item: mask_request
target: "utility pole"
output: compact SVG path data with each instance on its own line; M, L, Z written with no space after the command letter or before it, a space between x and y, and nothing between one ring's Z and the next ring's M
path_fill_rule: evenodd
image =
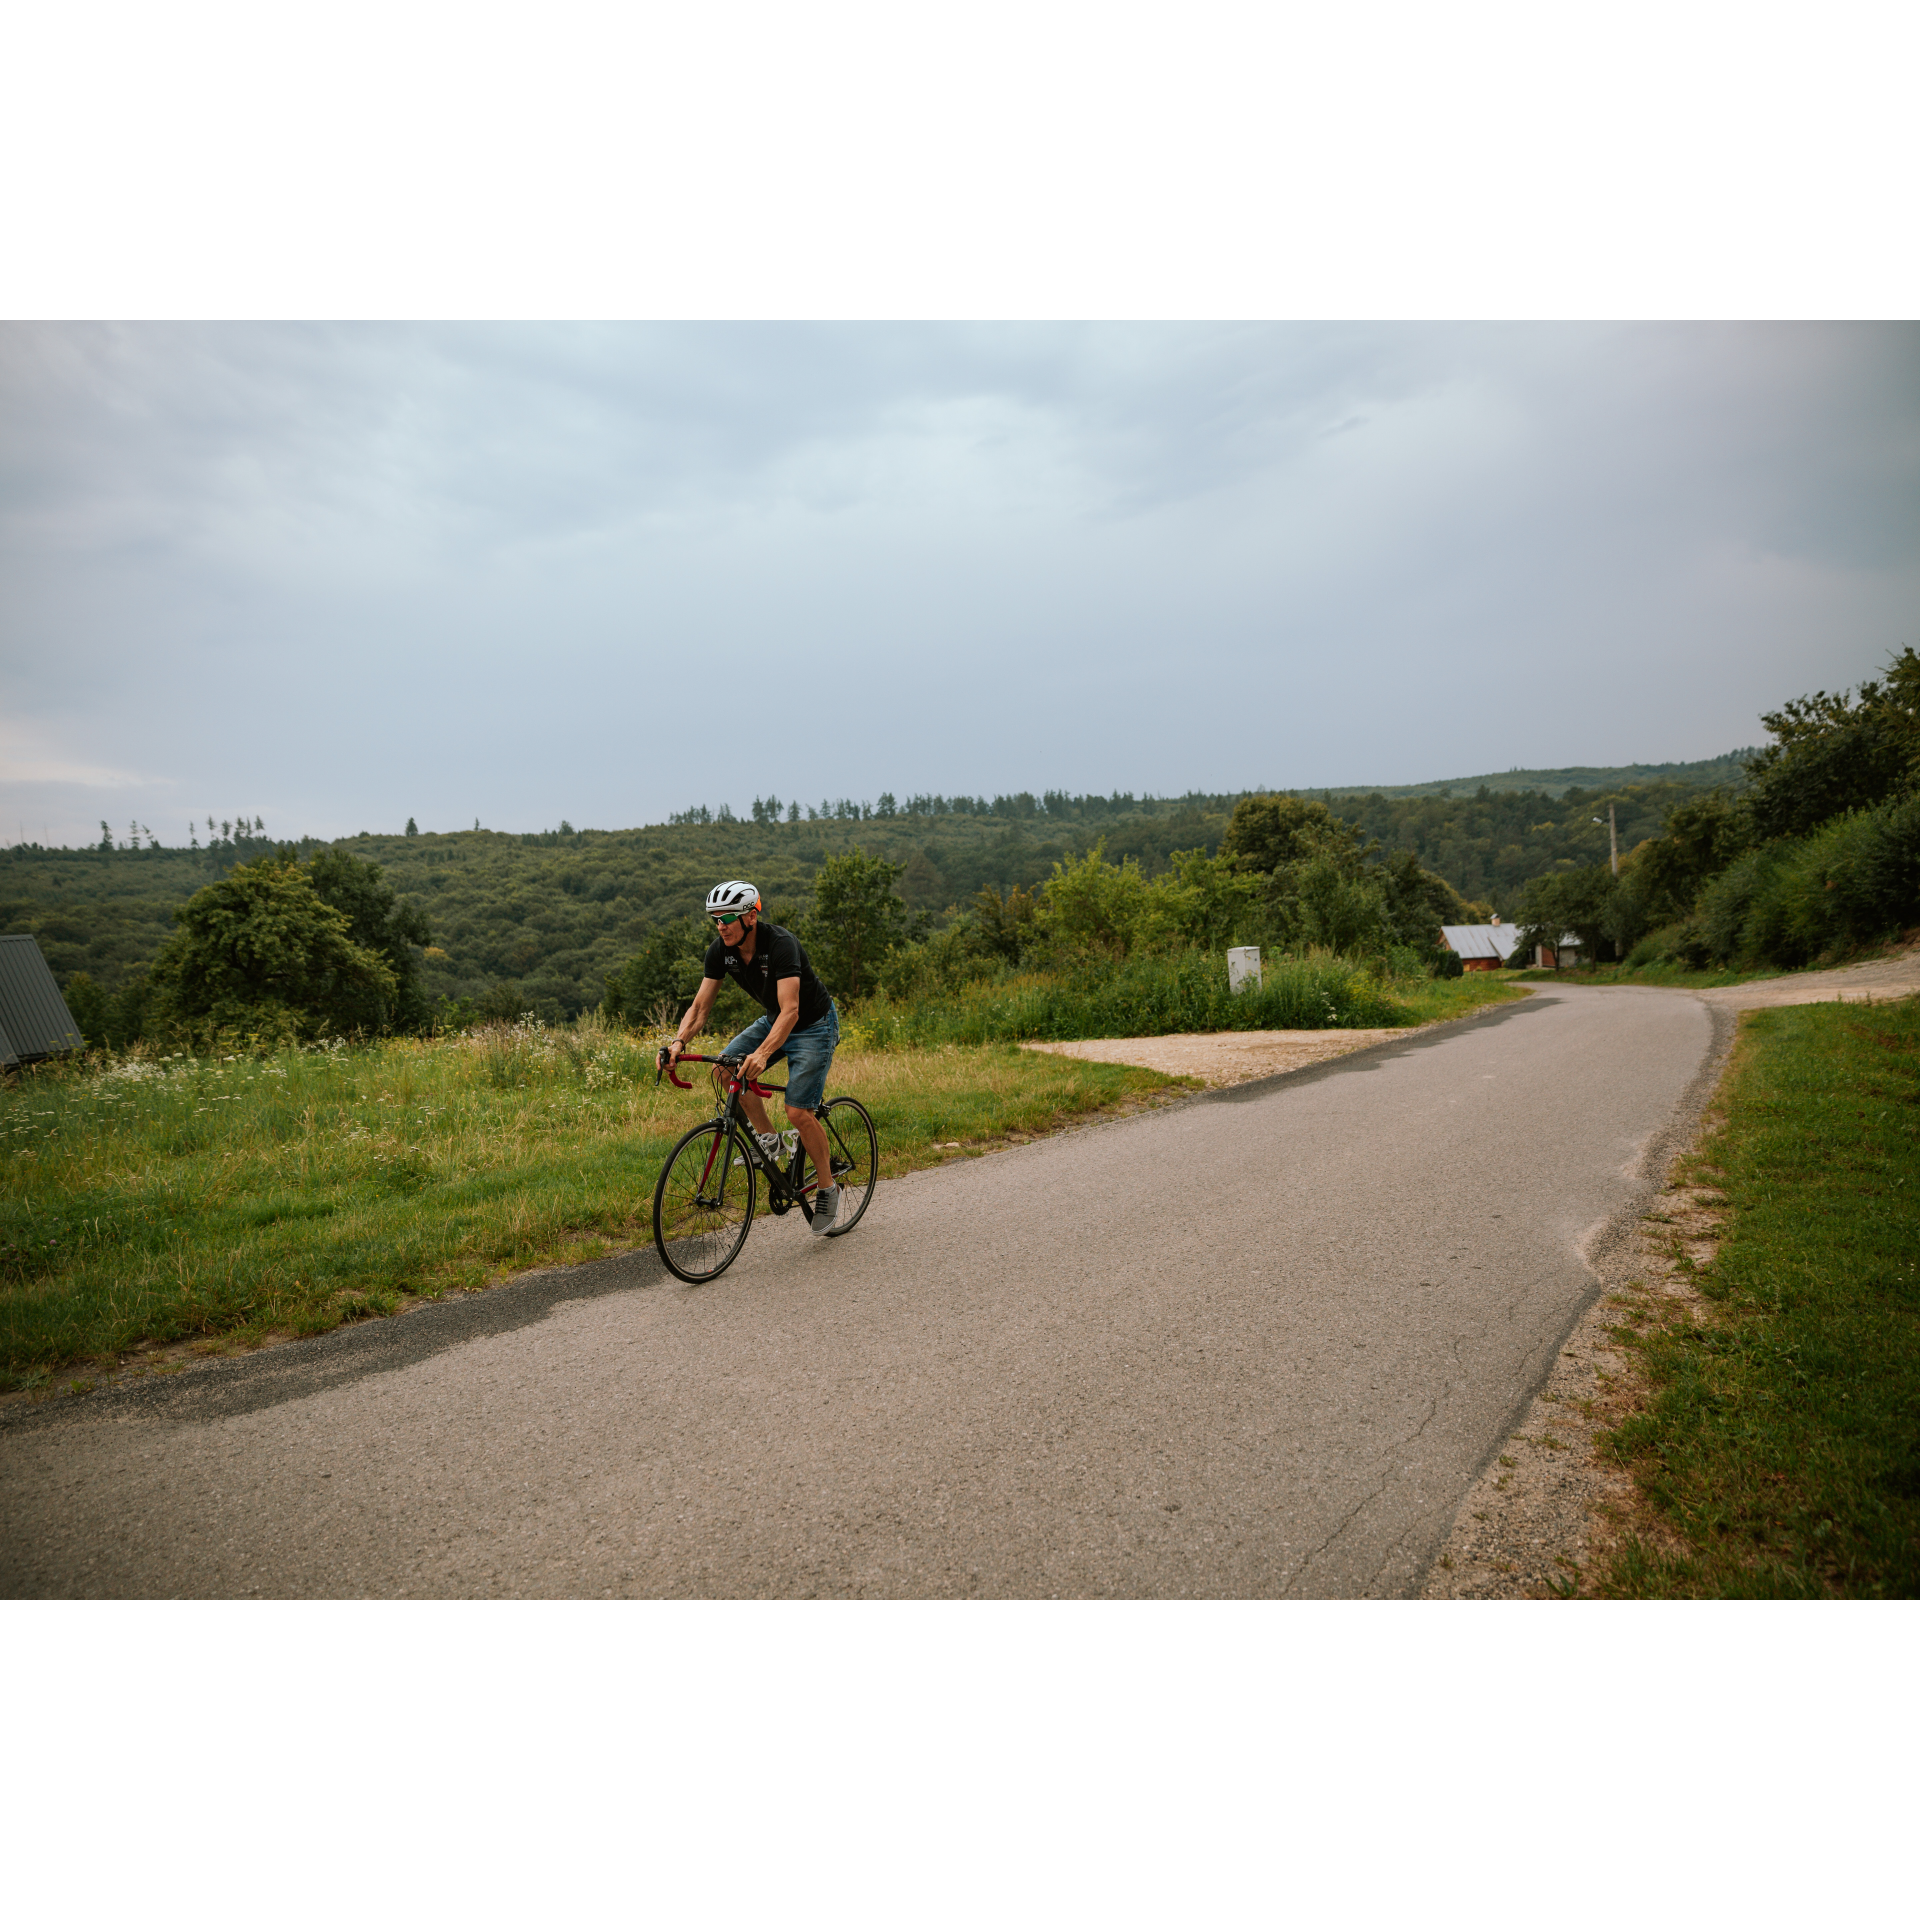
M1611 870L1613 877L1617 880L1619 867L1616 814L1615 804L1610 803L1608 819L1610 839Z

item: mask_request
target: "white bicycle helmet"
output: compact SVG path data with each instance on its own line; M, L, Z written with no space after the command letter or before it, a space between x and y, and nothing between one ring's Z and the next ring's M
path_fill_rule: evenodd
M709 916L719 913L742 913L760 906L760 896L756 887L744 881L728 881L715 885L706 898L705 911Z

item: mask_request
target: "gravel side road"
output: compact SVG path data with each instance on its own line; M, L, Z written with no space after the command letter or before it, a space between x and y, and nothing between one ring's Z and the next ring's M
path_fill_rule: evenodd
M1701 1092L1715 1020L1691 994L1547 988L1522 1003L1275 1079L883 1185L854 1235L818 1243L797 1219L759 1221L735 1270L703 1289L685 1288L639 1254L67 1405L12 1409L0 1425L0 1587L7 1595L1359 1596L1415 1593L1459 1505L1592 1295L1594 1247L1640 1206L1661 1153Z

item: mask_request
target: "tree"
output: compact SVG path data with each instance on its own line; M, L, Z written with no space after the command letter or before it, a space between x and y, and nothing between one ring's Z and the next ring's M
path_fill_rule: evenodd
M1224 853L1211 857L1197 849L1170 853L1172 872L1154 884L1155 906L1161 922L1174 939L1215 950L1224 949L1240 936L1262 892L1260 876L1240 871L1233 857Z
M1414 852L1403 850L1388 857L1381 869L1386 917L1394 942L1429 954L1440 948L1442 925L1465 924L1466 903L1447 881L1421 867Z
M894 889L905 865L868 855L857 845L844 855L827 857L816 881L810 957L832 990L854 1000L872 988L881 960L903 934L907 909Z
M910 905L924 909L936 909L951 897L951 891L945 878L923 849L915 848L904 867L900 890Z
M409 838L418 837L419 833L416 820L413 816L409 816L405 828L405 836Z
M90 1046L102 1047L108 1044L107 1021L110 998L86 971L78 971L70 977L61 992L70 1016Z
M385 958L352 940L348 916L319 897L310 874L290 857L267 856L204 888L175 912L177 927L155 962L151 975L160 1017L173 1026L224 1028L310 1038L322 1032L373 1030L398 985Z
M1384 952L1396 939L1380 873L1343 862L1332 851L1323 849L1295 870L1292 926L1297 944L1327 948L1349 955Z
M67 982L62 994L77 1027L91 1047L124 1049L145 1036L152 993L148 969L142 968L133 973L118 993L109 994L84 971L75 973Z
M650 1022L671 1007L671 1018L676 1020L697 993L703 975L704 957L713 936L712 923L703 915L692 915L671 922L654 933L643 947L607 980L602 1002L603 1013L631 1024Z
M1820 693L1786 702L1781 710L1761 717L1774 742L1748 762L1748 786L1742 800L1758 842L1805 835L1842 813L1876 807L1906 791L1920 778L1920 658L1910 646L1892 661L1885 681L1867 681L1855 695Z
M1523 893L1516 956L1543 944L1556 947L1563 932L1573 932L1581 942L1590 961L1600 959L1602 946L1615 947L1613 928L1615 898L1619 885L1607 865L1596 865L1541 876L1529 881Z
M352 941L382 957L395 980L390 1000L374 1017L359 1022L369 1030L423 1031L430 1023L429 1009L421 982L419 953L431 940L430 926L421 908L399 900L379 865L335 848L314 854L306 870L320 899L346 916Z
M1037 890L1013 886L1004 897L998 888L990 884L982 886L973 900L970 914L960 932L962 946L983 956L1017 964L1040 937L1038 918L1039 896Z
M1703 888L1751 844L1753 829L1749 814L1718 791L1711 791L1669 809L1662 834L1632 849L1622 862L1621 882L1636 919L1642 926L1658 926L1681 920L1692 910Z
M1283 794L1242 798L1230 818L1219 856L1246 874L1264 876L1266 936L1284 946L1323 946L1348 954L1380 953L1399 945L1426 955L1438 949L1440 926L1450 917L1463 922L1470 911L1450 883L1422 867L1415 852L1404 849L1380 862L1378 845L1323 804Z
M1324 803L1303 801L1291 795L1265 795L1245 797L1235 805L1219 850L1236 861L1241 871L1268 874L1303 863L1317 852L1349 852L1356 863L1360 852L1360 832L1335 816Z
M1070 955L1106 954L1119 959L1152 936L1156 902L1137 860L1127 856L1117 865L1105 861L1103 839L1080 860L1055 861L1051 879L1044 886L1038 916L1041 930L1055 947Z

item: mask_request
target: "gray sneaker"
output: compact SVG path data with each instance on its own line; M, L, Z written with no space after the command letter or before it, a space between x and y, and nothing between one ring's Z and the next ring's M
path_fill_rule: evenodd
M832 1231L837 1215L841 1191L836 1187L815 1195L812 1204L811 1230L817 1236L825 1236Z

